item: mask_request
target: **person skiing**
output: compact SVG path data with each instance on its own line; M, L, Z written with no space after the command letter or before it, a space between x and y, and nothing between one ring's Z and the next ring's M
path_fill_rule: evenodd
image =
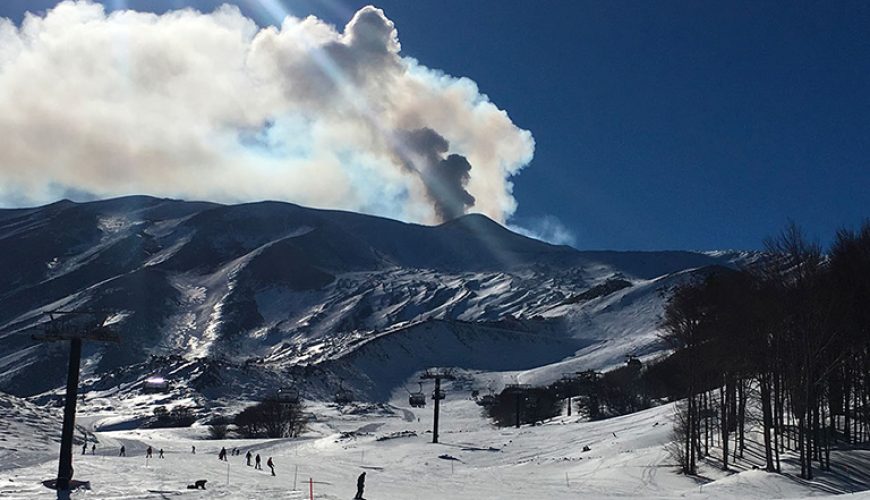
M94 443L91 448L91 451L92 455L95 455L95 451L96 447Z
M357 482L357 492L353 500L364 500L363 495L365 484L366 472L362 472L358 477Z
M260 470L262 470L261 463L261 459L259 454L258 453L255 457L255 469Z
M125 447L123 444L120 449L119 456L119 457L124 456L122 457L126 457Z
M165 458L164 455L163 448L159 449L159 458L161 459Z
M87 443L86 441L83 445L82 451L82 455L85 455L87 451Z
M224 446L222 448L219 453L219 460L226 461L227 461L227 457L226 456L227 452Z
M196 452L196 448L194 444L192 447L192 454L195 454Z
M152 458L152 447L150 446L149 445L146 451L146 458Z
M252 466L251 459L252 461L252 454L249 449L245 456L246 458L247 466Z
M274 464L272 460L272 457L269 457L267 461L267 466L270 467L272 477L273 476L275 476Z

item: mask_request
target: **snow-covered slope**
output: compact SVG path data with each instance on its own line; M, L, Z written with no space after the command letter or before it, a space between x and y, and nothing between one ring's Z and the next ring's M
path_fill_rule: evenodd
M730 473L722 472L714 462L701 464L701 476L694 478L679 474L665 447L671 438L672 404L604 421L585 422L575 417L559 416L535 427L493 428L480 414L480 409L456 383L447 385L447 399L442 402L440 444L431 444L432 408L407 408L405 391L397 391L385 406L342 411L330 405L312 405L308 408L316 418L305 435L298 439L208 440L204 427L96 432L100 442L94 455L73 455L77 480L88 481L91 489L72 493L71 498L157 499L174 497L243 499L258 498L308 499L310 487L317 499L347 499L354 495L357 475L367 472L365 498L405 500L507 500L599 498L668 498L761 499L817 497L863 489L861 485L844 481L840 471L820 472L814 482L796 479L793 461L785 461L786 474L780 475L752 469L752 458L735 462ZM6 470L0 481L0 498L46 498L53 494L39 483L56 475L56 455L44 453L42 462ZM836 455L836 463L848 464L851 471L865 471L870 453L852 450L850 457ZM276 475L244 465L247 451L274 461ZM219 462L217 454L221 448L238 448L242 454ZM190 491L185 486L201 479L207 480L207 491ZM154 459L145 459L145 447L154 448ZM120 444L126 445L127 457L117 457ZM868 499L867 492L844 498ZM157 458L162 448L165 458Z
M65 373L66 346L34 343L30 336L48 310L80 308L120 312L120 345L85 344L82 381L87 391L108 391L107 380L136 391L136 383L154 371L173 372L189 391L219 396L222 390L251 395L280 383L310 378L311 374L334 385L343 374L367 397L383 398L406 373L435 364L523 373L530 380L542 380L576 368L600 368L619 363L627 353L641 355L660 350L655 331L667 287L709 266L732 266L752 257L741 253L647 252L582 252L566 246L554 246L515 234L483 216L472 214L433 228L353 213L310 209L286 203L268 202L229 206L139 196L85 203L61 202L38 208L0 211L0 390L26 396L61 387ZM373 370L385 363L396 370Z
M0 472L32 465L43 461L52 454L56 454L59 447L63 409L38 406L25 400L0 392ZM94 436L78 426L74 435L74 444L80 446L86 438L90 442L94 442Z

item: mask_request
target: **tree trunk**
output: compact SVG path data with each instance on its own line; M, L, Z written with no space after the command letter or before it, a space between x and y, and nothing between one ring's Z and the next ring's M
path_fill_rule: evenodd
M739 379L737 384L738 392L738 423L737 436L740 443L734 448L739 449L739 457L743 458L745 447L744 431L745 427L746 394L745 380Z
M771 429L773 426L773 419L770 396L770 385L769 374L765 373L759 378L760 396L762 405L763 421L763 435L766 469L767 471L772 472L775 470L773 460L771 437Z
M729 441L728 436L729 432L728 411L728 406L727 402L728 398L727 391L728 384L726 383L724 386L720 388L720 422L722 446L722 455L723 469L728 470Z

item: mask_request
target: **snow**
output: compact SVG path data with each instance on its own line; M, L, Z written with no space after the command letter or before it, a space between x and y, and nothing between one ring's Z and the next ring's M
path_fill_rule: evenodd
M33 349L23 336L51 307L125 311L116 325L123 339L119 347L90 344L84 352L85 386L97 385L108 376L128 380L127 366L134 365L143 377L151 356L182 356L187 363L215 358L243 364L251 362L277 373L292 373L297 365L330 363L352 352L363 343L393 331L417 332L408 326L434 320L485 323L513 320L518 333L507 339L484 324L474 328L483 349L504 341L502 352L521 352L528 344L519 333L538 333L565 338L537 368L521 362L495 377L542 383L561 377L561 372L616 367L629 354L644 358L664 352L656 330L666 289L707 265L729 265L753 259L755 254L735 252L582 252L533 240L513 233L482 216L469 216L432 228L346 212L326 211L273 202L226 206L136 197L81 204L63 204L31 210L18 222L0 226L0 242L17 251L9 257L9 299L0 304L0 331L16 333L17 337L0 335L0 367L0 388L23 396L60 388L63 372L49 370L59 356L48 357L44 345ZM595 297L583 294L616 279L632 286ZM371 381L382 396L395 388L394 377ZM426 360L426 353L410 352L411 359ZM37 372L50 373L40 380L28 375ZM250 380L234 386L256 387ZM43 249L34 240L52 244ZM569 338L575 347L565 352ZM412 351L428 348L407 346Z
M165 498L183 494L193 498L308 498L308 478L314 481L315 499L348 499L354 494L357 474L367 471L366 498L433 500L450 499L501 499L505 500L638 497L651 498L803 498L830 495L837 488L752 469L726 475L712 464L702 465L702 477L695 479L678 474L663 445L670 439L673 406L668 405L600 422L584 422L577 417L558 417L537 426L496 429L485 420L466 390L447 384L448 395L442 406L440 444L431 444L432 407L408 408L405 391L397 391L386 406L341 409L329 404L309 402L308 410L316 416L303 438L215 441L206 439L206 429L201 426L180 429L130 430L96 433L97 455L74 454L75 478L90 482L91 491L75 491L71 498ZM31 450L31 460L0 463L0 498L44 498L50 494L40 483L56 475L56 447ZM244 455L248 450L275 461L277 476L245 466ZM227 463L216 459L220 447L241 449L241 456L230 456ZM208 479L207 492L188 491L185 486L199 479ZM32 439L29 434L4 433L18 447ZM144 458L145 447L154 447L154 459ZM127 458L116 456L119 445L126 445ZM866 492L848 498L870 498ZM167 458L156 458L161 447Z
M130 336L119 347L87 346L82 365L82 388L87 402L79 408L78 423L90 432L98 454L74 456L77 479L90 481L92 490L73 493L73 498L307 498L306 479L315 480L315 498L351 498L358 472L368 471L367 496L374 499L534 499L639 497L656 498L799 498L868 488L870 454L865 450L835 451L837 461L851 469L820 474L813 483L754 470L749 459L727 474L714 462L702 463L699 479L679 475L664 446L671 438L671 405L597 423L563 415L535 427L494 429L471 399L469 390L496 390L508 383L547 384L568 372L621 366L628 354L647 360L667 353L657 327L669 289L711 267L753 262L757 252L581 252L524 238L483 217L472 216L431 228L344 212L314 210L281 203L222 206L138 197L83 204L61 204L9 215L0 209L0 248L6 251L0 289L8 298L0 306L0 384L19 394L38 394L30 401L0 394L0 498L42 498L52 495L40 483L55 476L61 410L48 406L58 395L65 353L30 343L24 335L49 309L74 307L118 310L113 324ZM231 415L278 386L297 385L309 400L310 430L300 439L210 441L202 423L215 414ZM430 366L455 367L464 380L446 385L440 444L431 444L432 402L424 409L408 408L406 386L416 390L419 371ZM157 406L190 408L201 421L188 429L141 429ZM278 477L247 468L242 457L230 457L229 468L215 457L221 446L252 450L276 461ZM371 402L340 408L321 401L336 390L341 379L344 387ZM172 382L169 393L141 394L143 380L158 373ZM147 445L166 451L166 459L143 459ZM209 479L207 493L185 489L196 479ZM120 444L127 446L128 458L116 457Z

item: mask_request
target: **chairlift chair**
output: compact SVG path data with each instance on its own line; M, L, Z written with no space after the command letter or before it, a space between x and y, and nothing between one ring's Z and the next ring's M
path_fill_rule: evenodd
M422 389L422 383L419 383L420 387L419 391L413 392L409 392L409 404L411 407L420 408L425 407L426 403L426 399L425 394Z
M426 398L424 393L420 392L416 392L409 395L409 405L416 408L422 408L426 406Z

